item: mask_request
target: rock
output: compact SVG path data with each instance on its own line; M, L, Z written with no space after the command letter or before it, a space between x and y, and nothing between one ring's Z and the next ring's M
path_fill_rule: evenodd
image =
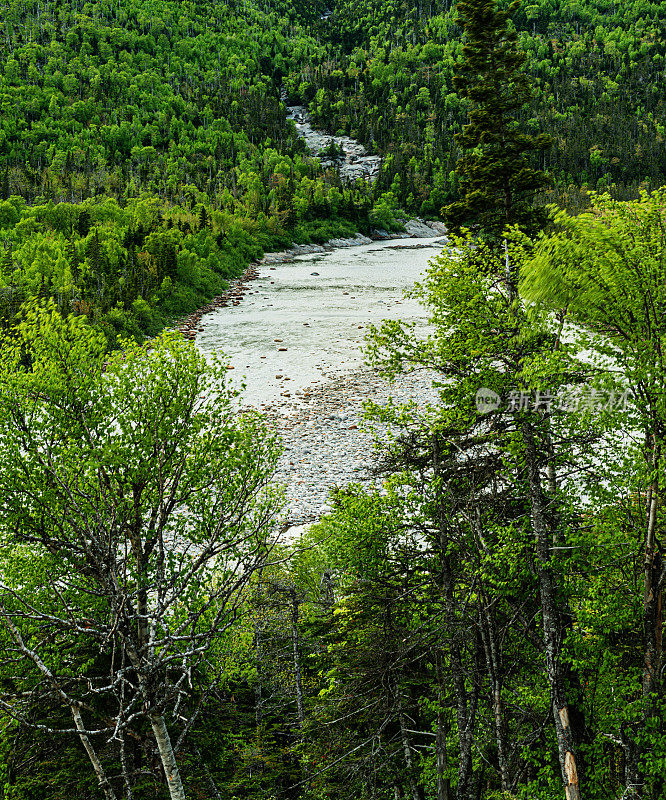
M416 238L429 238L435 235L447 233L447 228L443 223L436 221L425 221L418 219L408 221L405 225L406 231Z

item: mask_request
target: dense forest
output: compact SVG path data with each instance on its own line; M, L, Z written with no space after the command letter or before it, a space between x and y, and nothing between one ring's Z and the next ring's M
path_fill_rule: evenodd
M281 77L315 62L321 49L307 25L320 14L316 5L294 8L200 3L8 3L2 2L0 100L3 111L0 127L0 219L4 248L0 280L3 320L8 321L26 298L39 294L56 298L59 308L85 314L112 335L155 334L172 317L192 310L219 292L223 282L267 250L349 234L369 226L372 200L370 186L342 187L337 175L325 175L286 120L286 110L280 99Z
M428 367L440 381L439 403L428 407L370 407L370 420L390 425L395 436L376 456L381 492L351 484L332 494L333 511L295 542L275 542L284 501L271 479L280 445L259 414L236 414L234 393L224 388L225 365L210 363L175 334L108 352L108 341L79 315L62 318L54 304L30 310L16 334L4 337L0 360L0 520L2 535L0 601L1 792L6 800L89 798L250 798L463 800L662 799L666 767L661 600L664 580L662 497L665 375L661 359L666 197L663 192L626 204L597 197L593 216L554 216L553 231L535 246L518 231L507 237L507 252L465 236L456 241L458 256L437 258L416 293L429 313L432 334L424 339L396 320L370 332L368 357L386 376ZM520 278L520 304L505 271L506 254ZM565 305L577 336L560 339Z
M664 584L666 222L663 4L578 2L415 4L379 0L207 2L0 0L0 228L4 249L0 264L0 799L5 800L241 800L663 800L666 796L666 706L662 603ZM397 319L369 329L364 348L368 364L389 380L418 369L434 375L437 402L421 407L367 403L367 424L384 432L374 457L381 488L331 487L331 510L293 542L279 538L285 494L272 480L282 446L265 416L239 405L223 364L164 328L218 294L263 252L380 227L397 229L412 214L447 220L452 241L412 291L428 318L422 329ZM305 104L319 128L356 137L384 157L377 181L348 184L305 149L286 113L286 103Z
M0 15L0 107L0 221L4 251L0 270L1 320L9 321L26 298L38 295L56 298L59 308L86 314L110 336L153 334L176 315L187 313L218 293L223 282L264 251L283 248L292 242L319 242L374 226L399 229L399 219L414 213L433 218L459 193L455 164L460 152L455 137L465 120L466 102L453 88L452 75L462 47L453 5L399 3L382 0L342 0L329 10L323 2L280 3L60 2L2 0ZM541 196L575 209L586 206L588 190L609 188L617 198L635 198L639 189L661 185L666 168L663 90L665 5L555 2L524 4L513 18L534 92L520 113L527 132L552 135L554 146L540 154L534 165L548 172L552 185ZM309 105L315 123L330 133L348 133L385 157L377 184L343 185L334 168L321 169L287 120L283 92L289 101Z
M529 56L527 70L535 92L521 113L526 131L552 135L554 147L542 155L539 166L549 172L555 185L552 198L579 206L576 187L612 188L618 197L635 197L638 185L660 186L666 166L664 144L664 92L666 7L663 3L563 2L544 1L524 4L513 19L521 47ZM451 80L462 46L454 4L387 2L380 0L346 0L336 3L327 33L332 55L311 81L293 81L293 89L311 100L318 123L350 133L387 156L379 188L393 193L402 207L424 214L434 214L457 193L454 165L459 154L453 137L465 123L466 103L455 91Z

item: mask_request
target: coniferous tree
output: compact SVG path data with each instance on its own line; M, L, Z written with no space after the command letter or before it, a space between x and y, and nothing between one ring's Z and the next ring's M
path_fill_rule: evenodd
M173 280L177 279L178 268L176 251L173 245L164 243L160 253L160 258L161 274L168 277Z
M0 274L6 278L10 277L13 271L13 256L11 243L5 250L2 260L0 268Z
M79 259L73 239L70 239L67 244L66 255L72 276L75 282L78 282L79 274Z
M203 230L209 226L209 218L208 214L204 205L201 205L199 213L199 230Z
M88 234L90 230L91 224L91 220L89 212L85 208L80 211L78 218L77 225L77 231L82 238L85 238Z
M454 85L459 95L467 99L469 122L456 137L463 153L456 163L462 197L442 209L443 216L452 229L456 230L463 226L479 228L484 238L498 240L506 226L516 224L529 233L538 229L545 219L543 213L533 205L534 193L550 183L546 174L534 166L531 157L550 146L550 137L543 135L532 136L524 132L518 118L521 110L532 96L529 81L523 69L527 55L518 49L516 32L511 25L511 18L519 8L520 0L514 0L506 10L500 10L495 0L461 0L458 4L458 20L466 35L462 61L457 66Z

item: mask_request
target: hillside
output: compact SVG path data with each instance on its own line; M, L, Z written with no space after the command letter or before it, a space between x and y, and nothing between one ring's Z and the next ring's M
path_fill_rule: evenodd
M0 79L0 189L4 201L0 207L5 252L0 275L0 316L8 322L28 296L53 296L61 310L88 314L110 336L156 332L171 316L188 312L220 291L226 278L236 275L265 249L352 233L368 219L369 188L341 191L334 176L324 177L316 162L308 158L279 98L282 75L297 72L321 57L322 50L309 29L322 10L315 3L276 6L162 2L115 3L3 2L0 8L2 72Z
M526 131L551 134L555 144L538 166L549 171L555 184L554 200L567 199L579 208L576 188L584 184L593 189L612 188L618 198L635 197L638 185L657 187L666 181L665 107L666 3L538 0L524 3L514 18L521 46L529 55L529 69L534 95L523 117ZM340 0L327 23L325 35L332 56L308 85L291 85L312 102L318 124L356 136L389 157L377 190L393 191L401 205L416 213L434 214L457 193L454 171L457 152L453 137L465 123L465 106L452 90L452 75L462 49L453 3L419 3L415 5L389 0Z
M374 220L388 226L399 212L437 217L442 205L455 197L457 147L453 137L465 121L465 104L452 90L451 77L461 46L452 5L420 4L416 7L386 0L342 0L327 14L325 2L232 3L3 1L0 5L0 106L0 187L4 253L0 275L0 319L10 321L24 300L37 294L54 297L61 310L87 314L111 337L155 332L167 321L206 302L262 250L349 234ZM521 46L528 51L535 93L524 119L526 130L551 133L555 145L540 158L555 183L547 197L577 208L586 203L584 188L611 188L617 197L635 197L639 186L661 185L666 169L664 142L664 24L666 4L545 1L524 6L517 18ZM326 132L351 135L385 158L377 185L342 186L334 170L323 171L306 153L279 97L286 89L288 102L309 104L315 123Z

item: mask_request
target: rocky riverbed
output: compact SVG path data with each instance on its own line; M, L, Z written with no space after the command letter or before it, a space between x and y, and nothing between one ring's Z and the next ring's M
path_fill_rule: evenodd
M259 274L255 264L251 264L238 279L231 282L224 293L215 297L212 301L181 320L176 328L186 339L193 341L199 333L203 332L202 321L203 316L217 310L231 306L238 306L245 295L249 290L249 283L257 278Z
M367 368L347 374L328 376L328 383L306 388L296 401L278 401L264 409L272 426L279 432L285 448L280 460L275 479L286 491L287 503L283 532L293 536L304 525L311 523L332 510L329 500L331 490L356 481L366 486L379 485L381 480L372 472L378 461L381 444L389 434L387 427L364 420L364 405L368 397L380 405L386 405L390 398L397 403L413 401L422 406L436 400L436 393L432 386L432 378L428 373L416 372L402 376L391 385Z
M311 126L308 112L304 106L288 106L287 111L287 118L293 121L298 133L304 140L310 150L315 156L319 156L323 167L339 167L341 177L352 182L359 178L374 181L379 173L381 157L376 155L369 155L364 146L357 141L347 136L332 136L316 130ZM336 158L328 157L321 153L330 146L332 141L342 154Z
M225 353L231 382L236 385L244 384L243 403L265 412L286 446L275 478L287 493L288 508L285 526L294 535L296 526L309 523L328 511L330 489L354 481L371 482L374 462L373 436L361 419L367 397L384 404L392 396L396 402L415 400L419 405L435 399L430 377L422 373L409 374L390 385L364 366L362 347L369 323L380 324L383 319L401 319L406 322L426 323L424 310L414 299L404 296L404 291L423 275L430 258L440 255L444 245L441 235L419 240L401 239L315 253L292 255L289 261L257 265L255 276L229 296L225 307L212 311L195 323L196 341L203 352Z
M288 263L294 261L297 257L311 255L370 244L375 241L384 241L404 239L431 239L435 236L440 236L439 243L444 244L448 241L446 237L446 228L443 223L415 218L404 222L405 232L391 232L381 229L372 229L369 237L359 233L349 238L334 238L322 245L316 244L309 244L295 245L287 250L266 254L258 264L269 264ZM412 246L432 247L431 242Z
M387 249L410 247L428 249L433 247L432 236L440 234L441 238L436 240L437 245L443 245L447 242L445 225L436 221L424 221L417 218L405 222L405 233L391 233L382 230L372 231L372 239L359 233L354 237L343 239L331 239L323 245L311 244L294 246L288 250L267 254L260 260L249 265L240 277L230 283L226 291L180 321L176 327L184 337L193 341L199 333L204 332L202 316L229 306L239 306L243 297L250 291L250 282L260 277L259 266L292 263L299 257L327 253L337 250L370 244L374 241L383 241L395 239L430 239L426 241L411 245L399 244L387 244Z

